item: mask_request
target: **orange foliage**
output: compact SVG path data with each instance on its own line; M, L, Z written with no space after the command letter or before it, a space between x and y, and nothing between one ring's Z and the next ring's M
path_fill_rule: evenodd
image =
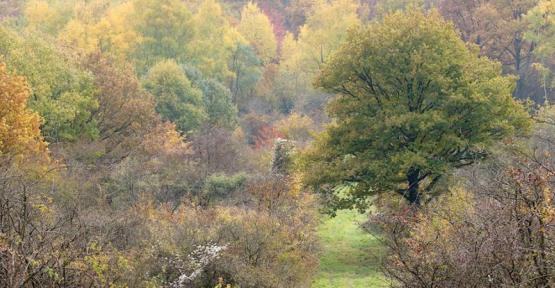
M22 156L25 155L46 155L46 144L43 140L40 133L40 119L38 115L27 108L27 101L30 92L26 80L22 77L11 74L4 63L0 63L0 155Z

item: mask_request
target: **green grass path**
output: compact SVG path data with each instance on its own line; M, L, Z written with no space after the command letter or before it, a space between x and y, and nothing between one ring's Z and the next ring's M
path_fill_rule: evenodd
M382 248L377 240L369 234L365 232L357 225L365 220L365 216L353 211L340 211L335 218L330 218L326 217L318 229L318 233L322 247L319 270L312 284L313 288L342 288L375 287L387 287L388 282L379 271L379 257L382 253Z

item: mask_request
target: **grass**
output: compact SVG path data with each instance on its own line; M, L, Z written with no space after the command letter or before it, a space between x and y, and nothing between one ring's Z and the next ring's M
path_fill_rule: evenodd
M315 288L342 288L373 287L388 287L388 282L384 276L380 273L379 268L380 255L383 253L383 249L378 241L372 236L364 231L359 227L359 223L363 222L366 217L354 211L340 211L335 218L326 218L320 226L318 232L322 247L319 271L311 286Z

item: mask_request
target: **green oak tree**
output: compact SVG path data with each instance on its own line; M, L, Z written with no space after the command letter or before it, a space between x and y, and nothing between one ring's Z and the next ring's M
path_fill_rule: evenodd
M459 37L452 24L445 21L435 12L428 14L417 11L404 13L398 12L385 17L383 23L375 23L351 32L347 42L331 57L315 84L337 95L329 104L328 111L333 121L306 154L306 183L327 195L332 208L365 207L369 195L395 191L417 206L434 195L430 191L439 180L455 168L468 165L487 156L489 148L497 141L528 129L530 119L522 106L510 97L515 85L515 78L502 76L500 64L479 56L477 49L470 49Z

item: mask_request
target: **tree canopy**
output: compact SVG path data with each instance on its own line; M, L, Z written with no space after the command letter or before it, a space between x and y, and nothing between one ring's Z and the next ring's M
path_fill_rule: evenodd
M40 119L39 115L29 110L26 104L30 93L26 82L23 77L11 74L4 63L0 62L0 157L10 156L33 155L41 154L45 152L46 146L40 134Z
M184 72L174 61L166 60L159 63L152 67L148 73L145 84L146 90L153 94L156 99L156 110L164 119L172 121L183 132L188 132L197 129L206 117L206 112L203 104L202 91L192 85L191 81L187 77Z
M469 49L458 36L453 27L436 13L411 12L403 13L398 12L385 17L384 21L350 33L348 40L331 58L318 78L317 85L338 95L329 103L328 110L333 121L319 138L308 156L308 183L330 196L333 207L350 207L354 204L363 206L368 196L380 192L396 191L413 204L419 204L437 182L454 168L467 165L488 155L488 150L496 141L524 131L529 127L527 113L511 96L515 78L502 76L499 64L479 55L476 49Z

